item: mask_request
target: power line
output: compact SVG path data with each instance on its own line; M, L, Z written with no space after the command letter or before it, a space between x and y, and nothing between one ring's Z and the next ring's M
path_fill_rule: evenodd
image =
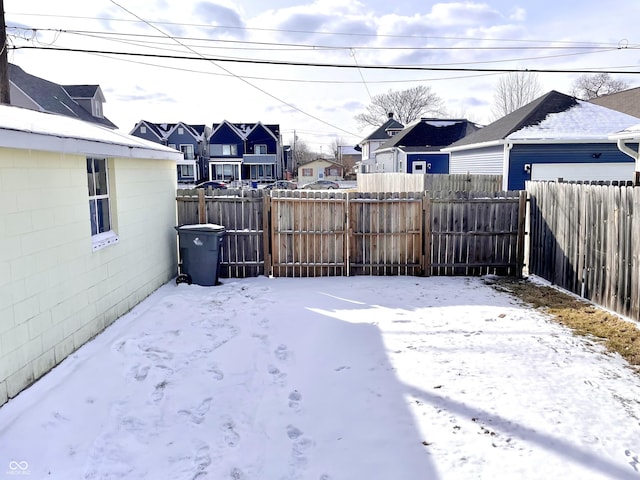
M280 42L267 42L221 39L213 39L202 37L184 37L177 36L171 37L182 41L193 41L225 44L224 46L214 47L209 46L204 48L218 48L243 50L276 51L284 50L288 51L294 48L299 48L305 50L352 50L356 48L360 50L385 51L404 50L424 50L428 51L449 50L477 51L508 50L570 50L619 49L636 49L640 47L636 45L625 45L606 43L597 43L577 45L531 45L525 46L521 45L513 46L456 46L452 47L440 46L394 46L382 47L378 46L330 45ZM8 26L7 29L24 30L30 30L34 32L51 32L84 35L97 38L124 37L159 39L168 39L164 36L147 34L67 29L35 28L28 28L20 26ZM256 45L262 47L279 47L281 48L229 47L228 44L249 45ZM157 42L157 44L166 45L166 42Z
M206 61L211 63L226 71L237 78L242 78L220 66L214 62L226 62L233 63L309 67L352 69L356 68L378 70L421 71L461 72L510 73L518 72L535 73L575 73L584 74L595 73L626 74L633 75L640 74L640 70L630 71L622 71L618 69L638 67L634 65L630 65L617 67L613 70L605 69L555 69L533 68L487 68L469 67L401 65L357 65L330 63L285 61L213 57L205 57L192 50L198 56L174 55L163 55L147 53L125 52L57 47L13 46L12 50L49 50L65 52L86 53L168 59ZM298 109L277 98L273 98L297 110ZM260 88L247 82L252 86L260 90ZM262 92L270 96L268 92Z
M58 18L133 23L143 23L149 26L162 25L189 27L246 31L259 31L281 33L297 33L338 36L357 37L388 38L422 39L441 40L457 40L484 41L551 44L584 45L592 45L592 42L582 41L549 40L496 38L471 37L416 35L410 35L374 34L354 32L333 32L285 29L247 27L224 25L217 25L160 21L148 22L136 16L139 20L121 19L106 17L96 17L52 14L28 13L15 12L6 14L8 15L42 17L49 18ZM604 42L597 44L601 46L606 45L613 47L620 47L626 40L622 39L617 42Z
M490 64L512 62L520 62L534 60L544 60L548 59L582 55L608 52L618 50L618 48L614 49L594 50L589 46L589 52L582 52L540 56L511 58L505 58L494 60L486 60L471 62L464 62L442 63L430 64L433 66L468 65ZM55 32L59 35L62 32L79 35L85 35L94 38L123 43L140 47L172 52L180 52L180 50L167 48L151 47L144 42L137 42L90 35L73 33L73 31L61 30L50 30ZM269 49L272 51L277 51L281 53L291 53L293 49L288 48L286 49ZM203 46L198 45L199 48L219 48L223 49L234 50L234 48ZM158 38L157 36L139 35L135 34L134 37L144 37ZM164 42L151 42L152 44L161 45L168 45ZM219 56L218 58L239 58L237 57ZM180 44L186 47L196 47L193 45ZM337 48L333 50L341 50L343 47ZM353 49L348 49L352 55ZM314 47L312 51L318 51ZM258 51L263 51L267 49L261 49ZM253 50L251 49L242 49L245 50ZM34 33L38 31L34 29ZM303 51L310 51L306 49ZM364 79L360 73L361 78Z
M353 136L353 134L342 128L325 121L309 113L304 111L292 104L281 99L249 81L235 74L226 68L216 63L219 60L208 59L189 47L188 47L175 38L174 41L198 56L197 58L206 60L210 63L226 72L235 76L239 80L264 94L277 101L293 109L306 116L324 124ZM134 16L156 30L169 38L173 38L159 28L144 20L140 17L119 4L114 0L110 0L112 3L128 13ZM99 53L106 53L104 52L96 52Z

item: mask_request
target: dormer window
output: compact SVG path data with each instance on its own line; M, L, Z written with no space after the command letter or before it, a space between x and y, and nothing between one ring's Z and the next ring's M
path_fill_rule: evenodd
M92 98L92 112L93 116L100 118L103 118L102 103L100 100L94 98L93 100Z

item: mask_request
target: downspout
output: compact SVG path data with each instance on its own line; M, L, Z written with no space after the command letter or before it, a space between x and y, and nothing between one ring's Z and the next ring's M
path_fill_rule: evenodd
M617 146L620 151L626 154L631 157L635 160L635 170L636 172L640 171L640 145L639 148L639 152L635 151L628 146L626 144L624 139L617 139Z
M508 190L508 182L510 170L509 166L510 162L510 152L513 147L513 143L508 142L504 144L503 167L503 190L506 191Z

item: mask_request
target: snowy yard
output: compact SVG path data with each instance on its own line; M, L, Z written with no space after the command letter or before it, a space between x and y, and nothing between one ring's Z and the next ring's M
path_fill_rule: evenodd
M80 479L391 480L440 479L640 479L640 378L618 357L605 354L602 349L474 278L361 277L305 279L259 279L225 280L223 286L207 287L167 284L28 390L0 409L0 476L68 480Z

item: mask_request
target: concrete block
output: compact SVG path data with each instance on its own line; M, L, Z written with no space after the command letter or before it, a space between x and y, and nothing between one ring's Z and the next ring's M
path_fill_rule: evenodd
M10 375L6 380L7 392L9 398L13 398L24 389L30 385L34 382L34 377L32 367L29 365L23 367L16 372Z
M8 401L8 395L6 381L1 381L0 384L0 406L1 406Z
M38 297L34 295L18 302L14 304L14 313L15 323L19 325L36 316L39 312L39 306Z
M72 336L65 338L55 346L55 358L56 364L60 363L63 360L75 350L74 345L74 340Z
M33 363L33 370L34 378L37 379L41 377L50 371L56 365L55 358L55 353L54 349L49 349L51 350L46 351L38 357L37 357Z

